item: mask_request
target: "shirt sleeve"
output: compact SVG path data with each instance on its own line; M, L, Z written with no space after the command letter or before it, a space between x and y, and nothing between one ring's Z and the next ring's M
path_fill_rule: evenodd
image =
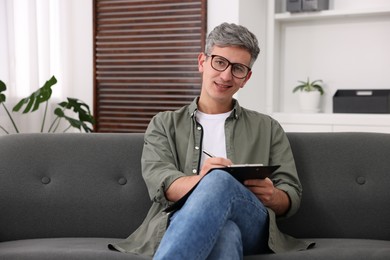
M273 119L272 126L272 143L270 158L272 165L280 164L281 166L275 173L272 178L272 180L274 183L275 187L284 191L288 194L291 203L290 208L285 216L288 217L296 213L299 208L301 200L302 192L302 187L298 175L296 168L294 159L288 138L283 129L277 121Z
M173 181L180 177L185 176L183 173L178 170L178 165L174 143L171 137L170 137L168 129L165 128L160 114L157 114L151 121L145 133L143 151L141 160L142 170L142 174L146 184L150 197L153 201L167 206L170 202L166 199L165 194L166 189L170 186Z

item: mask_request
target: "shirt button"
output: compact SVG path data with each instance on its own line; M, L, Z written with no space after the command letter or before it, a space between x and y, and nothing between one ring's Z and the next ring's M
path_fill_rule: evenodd
M199 150L199 147L197 146L194 147L196 148L194 149Z
M194 169L191 171L195 174L198 172L196 171L198 170Z
M197 130L201 130L202 129L199 125L197 128Z

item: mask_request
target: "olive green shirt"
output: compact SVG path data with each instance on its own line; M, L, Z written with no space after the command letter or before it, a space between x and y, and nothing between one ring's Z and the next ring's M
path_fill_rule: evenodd
M168 221L168 216L163 210L172 203L165 198L165 192L172 182L183 176L198 174L200 165L202 146L202 127L196 120L195 114L197 110L197 98L192 103L176 111L161 112L152 119L145 134L145 140L142 158L142 173L148 189L149 194L153 204L141 226L126 239L112 246L122 252L129 252L153 256L165 232ZM282 128L277 121L266 115L240 107L238 102L234 99L234 109L225 122L226 147L227 157L236 164L261 163L265 165L282 165L271 177L274 185L287 193L291 201L291 205L285 217L291 216L298 210L301 199L302 189L297 173L289 142ZM309 243L295 239L280 232L277 227L275 213L269 208L269 239L268 244L271 250L277 253L292 250L302 250L308 247Z

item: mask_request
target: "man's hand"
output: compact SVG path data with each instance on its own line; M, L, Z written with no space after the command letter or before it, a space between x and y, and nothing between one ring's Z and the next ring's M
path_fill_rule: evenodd
M245 186L254 193L259 200L267 207L268 207L274 211L276 215L282 215L286 213L290 206L290 200L287 194L283 191L274 187L273 182L268 178L264 179L256 179L246 180L244 183Z
M231 160L226 158L216 157L212 158L208 158L204 161L200 174L202 177L208 173L211 169L215 168L219 168L226 167L233 164Z
M174 202L178 201L181 197L182 197L189 191L200 181L201 177L200 175L194 175L190 176L187 176L181 177L172 182L171 184L165 192L165 196L167 200Z
M231 160L224 158L209 158L205 160L205 161L199 175L187 176L181 177L175 180L168 188L165 193L166 198L170 201L174 202L178 200L182 197L196 185L204 175L209 172L209 170L213 168L224 167L232 164Z

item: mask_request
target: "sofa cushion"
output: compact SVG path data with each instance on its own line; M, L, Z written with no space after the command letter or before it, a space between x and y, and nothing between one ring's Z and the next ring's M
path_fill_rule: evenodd
M59 237L106 237L125 238L141 224L151 204L141 173L140 159L142 154L143 140L143 134L16 134L14 135L0 136L0 213L0 241L36 238Z
M316 242L316 246L312 249L304 251L300 251L277 254L258 255L245 257L245 260L253 260L257 259L266 260L280 260L284 259L293 260L314 260L312 259L321 260L337 259L340 260L366 260L368 259L385 260L389 259L390 253L390 241L358 239L309 239Z
M52 239L39 239L23 240L4 242L0 243L0 259L14 260L50 260L54 259L59 260L81 259L85 260L112 259L126 259L133 260L152 259L149 257L122 253L115 251L108 250L107 245L110 242L120 241L119 239L99 238L54 238ZM247 256L243 259L248 260L262 259L267 260L295 259L300 260L324 259L322 260L337 259L347 259L356 260L360 259L364 260L369 259L388 259L390 252L390 241L351 239L310 239L315 241L316 245L315 249L305 251L291 252L279 254L274 254Z
M390 197L389 189L390 177L390 134L370 133L288 133L298 172L303 188L303 194L301 206L298 212L290 218L279 222L281 229L289 234L301 238L313 237L318 238L353 238L390 240L390 209L389 205Z
M108 249L107 244L111 242L119 241L119 239L110 238L52 238L50 239L32 239L12 241L4 242L0 243L0 259L14 260L54 260L70 259L81 260L79 259L88 260L109 259L118 260L123 259L132 260L151 259L148 257L132 254L126 254L114 251Z

